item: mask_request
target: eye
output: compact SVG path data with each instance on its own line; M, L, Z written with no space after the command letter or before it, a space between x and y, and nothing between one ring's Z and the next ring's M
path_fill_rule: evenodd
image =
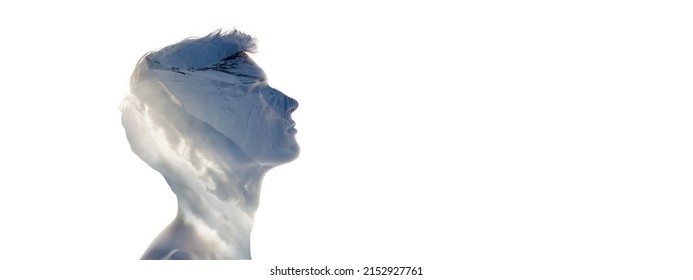
M262 89L265 87L267 87L267 83L264 81L259 81L254 83L253 83L248 86L248 91L246 91L250 94L257 93L261 93Z

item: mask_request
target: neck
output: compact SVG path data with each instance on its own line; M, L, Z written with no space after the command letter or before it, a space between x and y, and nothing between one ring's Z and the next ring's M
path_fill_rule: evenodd
M252 162L241 164L235 163L232 169L228 166L212 165L203 169L177 169L173 172L162 172L177 197L178 203L178 213L174 221L160 234L142 258L222 259L250 259L250 237L253 225L253 218L258 206L262 178L267 170Z
M194 182L187 182L186 186L175 186L169 182L173 189L177 189L176 193L178 201L178 214L174 223L180 223L192 233L190 250L200 258L207 259L250 259L250 236L253 225L253 218L258 206L262 178L265 172L255 168L247 168L243 170L227 170L223 173L216 170L207 170L206 176L209 180L198 180Z

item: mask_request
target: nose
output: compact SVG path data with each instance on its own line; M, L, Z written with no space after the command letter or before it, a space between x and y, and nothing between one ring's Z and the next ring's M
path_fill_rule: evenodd
M291 113L297 109L299 105L298 101L288 96L282 92L274 88L270 87L271 97L273 100L274 108L281 113L285 114L285 117L288 118Z
M282 93L287 100L286 102L289 113L294 111L298 108L299 104L298 101Z

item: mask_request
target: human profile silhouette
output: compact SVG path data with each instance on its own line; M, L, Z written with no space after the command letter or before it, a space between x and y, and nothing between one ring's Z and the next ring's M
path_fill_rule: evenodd
M264 174L273 167L292 161L299 155L299 147L295 139L296 129L290 114L298 107L298 102L268 85L264 71L246 54L255 51L255 39L237 30L217 30L204 37L190 38L144 55L139 61L131 77L129 94L122 103L122 122L132 151L151 167L161 173L177 197L178 212L173 222L160 233L142 255L141 259L250 259L250 236L255 212L258 206L261 185Z

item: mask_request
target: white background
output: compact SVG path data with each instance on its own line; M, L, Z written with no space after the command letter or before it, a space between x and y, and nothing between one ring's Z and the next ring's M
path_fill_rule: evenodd
M570 4L553 1L384 2L366 1L199 1L141 3L49 1L0 4L2 103L0 110L2 182L0 205L2 278L49 277L136 279L140 278L295 279L269 276L269 269L278 266L351 267L387 265L423 266L426 279L690 279L693 275L692 133L693 11L686 1L574 1ZM271 85L301 102L295 114L302 153L298 160L269 172L266 178L252 239L253 262L137 262L146 246L175 215L175 197L160 176L131 153L120 122L119 101L128 93L128 78L139 56L190 36L202 36L220 27L235 28L259 38L259 52L253 57L266 72Z

